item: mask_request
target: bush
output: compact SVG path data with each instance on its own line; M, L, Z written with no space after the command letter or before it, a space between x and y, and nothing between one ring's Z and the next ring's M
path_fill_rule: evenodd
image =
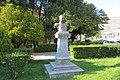
M14 52L23 52L30 53L34 50L31 48L17 48L12 51Z
M70 44L75 45L84 45L97 44L103 44L103 42L96 40L92 41L88 40L84 41L81 41L83 42L77 41Z
M91 44L102 44L104 43L98 40L94 40L89 43Z
M108 45L86 45L84 46L70 46L70 51L72 59L77 58L75 59L86 58L100 58L107 57L111 57L115 56L120 55L120 46L118 45L110 45L112 46Z
M14 52L14 53L7 55L6 55L4 59L5 59L6 65L6 70L8 78L13 80L19 78L17 77L21 77L21 76L24 72L24 68L25 66L28 62L29 58L29 54L28 53L18 52Z
M0 28L0 63L4 62L3 61L3 57L7 52L7 54L10 53L13 48L12 43L11 45L11 41L7 33L4 29Z
M33 52L37 53L42 52L53 52L57 51L57 44L42 44L40 45L36 48L33 49Z

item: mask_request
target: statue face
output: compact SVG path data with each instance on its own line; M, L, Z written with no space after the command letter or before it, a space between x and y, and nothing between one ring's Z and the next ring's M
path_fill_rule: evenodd
M64 17L65 16L61 15L60 14L59 19L62 23L64 21Z

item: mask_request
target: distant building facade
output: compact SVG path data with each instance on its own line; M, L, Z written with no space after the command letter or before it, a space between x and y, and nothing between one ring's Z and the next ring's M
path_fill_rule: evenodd
M101 35L103 39L107 39L111 38L116 40L120 40L120 27L113 29L102 30L101 33Z
M104 25L106 27L103 29L106 29L101 31L101 35L103 39L114 38L112 39L120 40L120 17L113 17L109 19L111 20L107 22L109 23Z

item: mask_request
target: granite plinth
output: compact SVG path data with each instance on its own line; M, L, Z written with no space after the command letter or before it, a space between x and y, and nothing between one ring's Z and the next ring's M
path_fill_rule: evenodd
M65 76L78 74L84 71L84 70L80 68L76 65L71 62L68 64L57 65L55 62L50 62L50 64L45 64L45 72L50 78L63 77Z

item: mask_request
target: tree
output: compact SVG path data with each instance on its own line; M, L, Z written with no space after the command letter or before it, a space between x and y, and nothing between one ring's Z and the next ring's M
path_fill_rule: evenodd
M0 6L5 4L5 0L0 0Z
M12 42L17 44L18 48L19 47L22 45L20 44L25 45L27 41L31 42L37 42L35 41L39 42L43 40L44 36L43 28L43 24L42 21L39 21L29 12L20 8L17 5L16 7L12 4L7 4L7 5L2 7L0 14L1 18L0 16L0 27L1 27L8 31L9 36L12 38Z
M93 4L89 4L85 2L82 0L55 0L57 1L52 0L48 3L50 3L48 7L48 8L47 12L45 16L48 18L49 18L53 19L48 22L53 21L52 23L54 24L56 20L57 23L58 19L55 17L57 17L61 14L65 14L66 18L66 22L70 25L69 31L70 31L72 36L71 37L73 41L74 39L77 34L81 35L82 34L86 36L86 37L90 37L93 36L101 30L101 26L103 26L103 24L107 23L107 22L109 19L103 10L100 10L96 8ZM49 16L51 17L48 17Z
M3 56L6 54L10 53L13 47L11 43L11 40L7 33L4 29L0 28L0 64L3 60Z
M73 17L70 22L71 26L70 31L72 32L72 36L76 36L77 34L81 35L82 34L86 36L84 37L88 37L95 36L95 34L97 34L102 28L100 27L104 25L103 24L107 23L107 22L109 19L103 10L100 10L96 9L96 8L93 4L83 3L83 6L79 7L79 5L77 10L76 8L77 11L75 15ZM83 8L82 9L81 12L79 8Z
M44 26L45 30L44 28L46 35L45 33L45 36L51 38L53 36L56 30L53 26L55 22L58 22L58 16L62 14L65 14L66 20L66 22L70 25L69 30L70 31L72 36L71 39L74 40L75 36L79 34L80 35L82 34L86 36L86 37L90 37L93 36L101 30L101 26L103 26L103 24L107 23L107 22L109 19L103 10L100 10L96 8L93 4L89 4L83 0L50 0L49 3L49 4L45 9L46 14L42 15L45 17L42 18ZM17 6L18 5L23 6L25 9L26 2L23 1L25 0L18 0ZM48 34L48 33L52 35L52 36L47 36L46 34ZM10 2L15 1L13 0ZM33 3L33 0L29 0L32 1Z

